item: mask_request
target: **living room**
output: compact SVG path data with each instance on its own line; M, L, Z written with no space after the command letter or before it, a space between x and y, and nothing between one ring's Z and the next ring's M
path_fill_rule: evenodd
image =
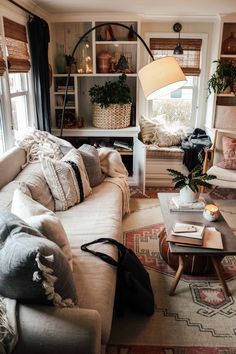
M114 3L97 1L84 3L80 1L2 0L0 6L0 207L1 211L0 228L4 244L0 256L2 264L10 264L5 255L12 255L11 260L20 259L24 267L19 268L16 260L10 273L4 265L1 275L0 293L6 300L11 327L3 341L4 352L16 354L58 353L154 354L165 353L233 353L235 349L235 289L236 249L234 245L235 221L235 157L226 157L223 143L233 149L235 144L236 40L236 1L201 1L195 4L183 0L174 5L169 1L134 2L129 6L123 2ZM220 217L207 226L220 230L224 244L221 250L200 253L184 251L184 257L169 246L166 237L174 222L203 222L203 213L172 212L166 200L184 187L173 176L173 170L188 176L189 165L200 163L207 175L214 175L210 186L201 182L192 188L199 191L205 187L204 201L217 207ZM133 250L148 272L154 294L155 306L154 314L148 316L128 309L122 317L113 313L116 291L116 269L90 254L85 253L81 246L102 237L115 239ZM141 76L141 69L170 57L175 59L157 74L159 90L167 86L166 78L178 85L165 95L149 99L146 90L150 90L151 74L146 81ZM122 106L127 106L125 119L116 106L109 117L105 113L107 102L118 96L122 87ZM98 244L91 248L117 258L116 247L106 244ZM224 63L232 64L232 73L225 75L221 87L215 82ZM191 138L198 139L198 145L191 149L191 154L183 148ZM46 240L29 244L29 235L38 238L43 235ZM14 246L18 237L22 237L23 248ZM99 93L107 87L105 98ZM9 244L5 242L6 235L11 236ZM208 145L203 148L203 139Z

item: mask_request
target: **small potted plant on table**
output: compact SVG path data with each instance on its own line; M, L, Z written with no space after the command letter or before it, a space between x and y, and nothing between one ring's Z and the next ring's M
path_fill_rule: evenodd
M128 127L130 125L131 107L131 98L130 89L126 82L126 75L122 74L117 81L107 81L103 86L95 85L89 90L90 99L93 104L93 124L95 127L107 129L116 129Z
M180 201L183 203L191 203L197 201L198 198L199 186L210 187L211 187L211 184L206 181L212 180L216 178L217 177L213 175L209 175L206 173L202 173L202 167L198 164L193 170L188 173L190 174L185 175L180 172L173 169L167 169L167 170L172 177L172 182L174 183L174 187L180 189Z

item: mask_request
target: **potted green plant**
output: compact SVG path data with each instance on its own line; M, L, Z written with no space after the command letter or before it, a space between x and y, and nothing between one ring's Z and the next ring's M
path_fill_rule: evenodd
M215 60L217 61L213 61L213 63L217 63L216 71L214 72L208 82L208 91L209 95L213 92L218 94L219 93L224 93L222 92L228 93L232 92L232 93L236 94L236 67L232 61L226 60Z
M206 181L212 180L216 178L216 176L207 174L202 172L202 167L198 164L195 168L186 175L185 175L178 171L173 169L167 169L167 170L172 177L172 183L174 183L174 187L180 189L180 198L181 202L186 203L190 203L196 201L198 198L199 186L210 187L211 187L211 184Z
M110 129L117 128L122 128L126 127L130 125L131 105L131 96L130 89L126 81L127 77L124 73L115 81L107 81L103 86L95 85L89 89L89 93L91 101L93 104L93 125L100 128Z

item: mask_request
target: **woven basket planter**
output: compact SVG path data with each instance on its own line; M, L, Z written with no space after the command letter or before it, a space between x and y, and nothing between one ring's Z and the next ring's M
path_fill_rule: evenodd
M98 128L109 129L117 129L124 128L130 126L131 110L131 103L127 103L129 104L118 105L120 104L112 104L108 106L110 107L105 108L101 108L99 104L94 104L93 107L93 125Z

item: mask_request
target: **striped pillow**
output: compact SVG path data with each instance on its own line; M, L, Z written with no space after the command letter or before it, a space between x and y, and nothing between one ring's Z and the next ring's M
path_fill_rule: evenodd
M84 165L83 160L78 150L72 149L60 160L55 160L48 158L42 158L41 160L42 168L45 178L53 196L55 203L55 211L62 211L67 209L83 201L85 197L91 193L91 188L89 182L88 176Z

